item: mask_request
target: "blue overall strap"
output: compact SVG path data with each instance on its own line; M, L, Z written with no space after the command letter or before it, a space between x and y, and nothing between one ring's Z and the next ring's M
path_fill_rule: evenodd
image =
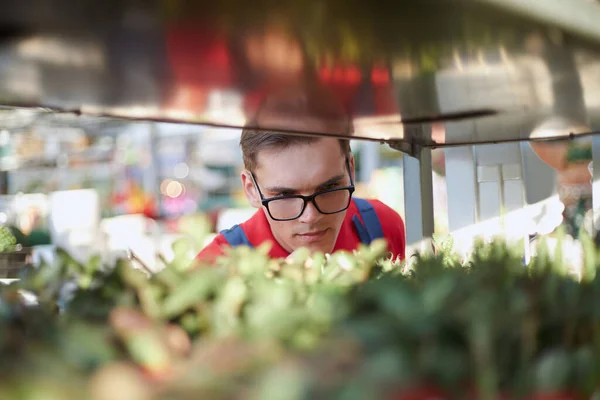
M237 247L235 246L245 245L252 248L253 246L249 241L243 229L240 225L236 224L231 228L223 230L220 232L225 238L227 240L231 247Z
M367 245L379 238L384 238L383 230L378 217L372 205L366 200L359 198L354 198L354 201L359 211L362 221L362 223L357 214L353 217L353 221L357 230L360 239L362 243Z

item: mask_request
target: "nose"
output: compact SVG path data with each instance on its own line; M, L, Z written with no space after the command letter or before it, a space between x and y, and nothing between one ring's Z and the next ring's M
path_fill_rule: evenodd
M314 204L313 202L307 202L306 206L303 213L302 214L299 219L301 222L311 224L318 220L320 218L321 214L317 209Z

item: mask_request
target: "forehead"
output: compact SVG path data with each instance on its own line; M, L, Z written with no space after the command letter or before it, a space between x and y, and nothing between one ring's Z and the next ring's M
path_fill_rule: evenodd
M256 174L262 185L267 186L282 186L300 189L310 189L337 175L345 173L345 159L337 139L331 138L322 138L309 143L294 144L284 148L269 148L261 150L257 155L257 163Z

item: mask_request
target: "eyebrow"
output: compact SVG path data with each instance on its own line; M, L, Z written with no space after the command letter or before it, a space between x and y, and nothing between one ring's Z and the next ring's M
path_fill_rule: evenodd
M332 184L338 183L345 178L346 174L342 174L335 176L320 184L316 186L317 191L326 187ZM298 191L297 189L286 187L276 186L271 187L267 187L265 191L272 193L297 193Z

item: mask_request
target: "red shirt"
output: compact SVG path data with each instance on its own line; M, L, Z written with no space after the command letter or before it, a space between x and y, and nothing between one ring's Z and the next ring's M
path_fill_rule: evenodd
M392 253L394 259L399 257L404 260L406 243L404 222L398 213L388 206L377 200L368 200L375 210L383 230L384 235L388 242L388 251ZM252 246L256 247L267 240L273 243L269 255L273 258L286 258L290 253L281 246L274 238L262 207L248 220L240 224ZM333 251L345 250L350 251L356 250L361 243L352 219L354 215L360 215L354 201L352 201L347 211ZM218 234L197 256L198 260L210 261L223 254L222 246L230 246L222 234Z

